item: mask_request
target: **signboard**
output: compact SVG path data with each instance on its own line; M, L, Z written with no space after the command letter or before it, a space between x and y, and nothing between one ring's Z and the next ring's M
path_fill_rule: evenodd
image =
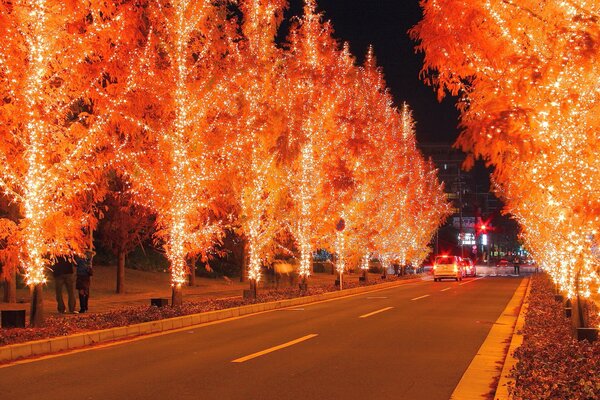
M462 220L462 225L463 229L467 228L468 229L475 229L477 217L463 217ZM460 228L460 217L453 217L453 226L458 229Z

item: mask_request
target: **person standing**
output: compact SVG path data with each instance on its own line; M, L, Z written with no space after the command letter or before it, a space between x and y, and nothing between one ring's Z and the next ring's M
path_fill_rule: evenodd
M85 257L76 256L77 268L76 288L78 291L80 308L79 313L84 313L88 311L88 305L91 281L91 277L93 274L92 264L91 260L94 252L88 251Z
M55 285L55 292L58 312L62 314L66 312L65 304L63 300L62 291L63 285L66 289L68 298L68 309L69 313L75 313L74 281L74 271L73 264L66 256L59 256L54 264L52 268Z
M514 262L513 260L514 271L515 275L519 276L520 274L520 261L519 257L515 257Z

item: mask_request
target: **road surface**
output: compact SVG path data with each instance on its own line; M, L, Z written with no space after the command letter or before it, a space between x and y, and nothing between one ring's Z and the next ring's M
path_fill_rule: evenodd
M0 398L24 400L81 399L200 399L204 400L255 399L267 400L300 399L448 399L475 354L521 281L518 277L468 278L461 283L424 281L341 299L259 314L205 326L189 328L178 332L29 362L0 369Z

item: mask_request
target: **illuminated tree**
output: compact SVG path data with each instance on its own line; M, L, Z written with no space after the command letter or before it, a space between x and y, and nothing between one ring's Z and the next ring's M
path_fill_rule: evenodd
M285 128L282 115L284 111L279 100L282 96L280 83L282 75L281 64L277 62L283 56L274 41L287 1L277 0L248 0L240 4L244 16L242 30L247 42L239 64L243 70L237 77L241 107L239 120L240 124L238 129L241 133L235 140L238 151L233 160L237 174L233 185L239 207L238 223L241 227L240 232L246 238L247 270L241 271L249 277L251 289L255 295L261 276L261 266L268 257L276 232L282 225L278 222L277 207L279 203L279 195L283 186L280 171L276 166L277 161L273 150L276 146L277 139Z
M123 152L120 157L121 167L131 185L131 192L137 201L157 213L157 238L163 246L170 263L172 294L172 304L177 305L182 303L182 286L186 283L188 274L187 258L199 254L206 259L214 243L222 234L223 203L221 197L225 180L222 175L229 160L228 146L231 142L230 133L236 106L230 98L231 83L228 79L237 49L235 42L235 19L229 21L226 6L209 0L195 1L152 1L147 8L146 42L143 62L139 66L137 89L121 112L121 118L117 121Z
M582 0L537 2L532 0L491 2L482 0L466 2L439 0L421 2L425 17L412 31L413 37L421 41L419 47L425 54L424 76L428 82L438 88L439 98L447 92L458 95L463 131L456 144L473 154L470 165L475 157L480 157L496 168L493 176L498 192L507 204L506 211L513 214L521 224L526 245L538 261L547 266L552 276L569 297L580 295L589 296L593 285L598 285L597 262L593 259L592 249L600 228L600 155L598 148L600 125L600 89L598 85L599 73L600 40L599 9L597 3Z
M6 195L20 207L22 216L14 233L18 239L19 259L25 273L25 280L32 290L31 325L39 325L43 323L42 288L46 280L45 271L57 255L81 254L86 246L84 229L94 229L95 217L88 212L102 194L100 174L110 158L103 150L106 145L102 134L110 117L112 104L102 96L113 90L113 80L122 70L119 61L128 50L124 44L136 41L136 32L129 21L135 21L136 8L127 2L116 4L92 1L84 3L72 1L37 0L33 1L1 1L0 6L0 79L0 184Z
M316 247L320 237L318 233L321 226L318 211L322 209L325 198L322 193L326 158L332 145L331 140L336 137L335 124L336 113L344 98L344 92L339 90L338 83L343 81L343 75L347 70L346 66L338 64L340 47L332 36L331 24L322 22L322 16L316 12L316 3L312 0L306 0L303 17L294 24L289 35L289 49L286 60L286 79L282 84L286 85L288 95L285 101L286 112L288 116L288 132L279 138L278 151L283 154L284 169L287 176L287 187L293 204L289 213L288 226L297 243L300 254L299 274L305 284L311 270L312 252Z

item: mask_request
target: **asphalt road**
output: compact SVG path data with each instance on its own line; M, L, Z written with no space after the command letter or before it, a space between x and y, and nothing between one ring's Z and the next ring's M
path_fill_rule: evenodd
M219 399L278 399L448 399L468 365L520 283L521 278L498 277L466 280L461 283L425 281L343 299L265 313L108 347L73 353L0 369L0 399L36 400L69 399Z

